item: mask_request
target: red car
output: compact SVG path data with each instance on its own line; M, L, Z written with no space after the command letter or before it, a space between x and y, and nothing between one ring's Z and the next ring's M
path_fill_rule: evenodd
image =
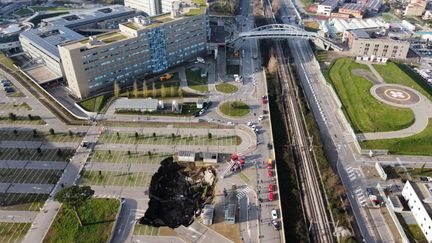
M274 199L274 193L272 192L270 192L268 196L268 200L271 201L275 200Z
M272 177L272 173L269 169L267 172L267 175L270 179Z
M272 169L272 165L267 165L267 169Z
M269 192L273 192L273 185L271 184L269 184L268 187Z

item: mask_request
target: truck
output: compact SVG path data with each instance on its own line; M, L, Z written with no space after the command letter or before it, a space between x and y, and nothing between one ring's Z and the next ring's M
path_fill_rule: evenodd
M160 78L159 77L160 81L164 81L168 80L172 78L172 74L168 73L165 74L163 74Z

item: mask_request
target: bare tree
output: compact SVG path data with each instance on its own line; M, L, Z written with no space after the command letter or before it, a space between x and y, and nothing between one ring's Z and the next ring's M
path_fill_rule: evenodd
M269 73L273 75L276 74L276 73L278 69L279 64L278 61L273 52L272 51L269 59L267 68L268 68Z

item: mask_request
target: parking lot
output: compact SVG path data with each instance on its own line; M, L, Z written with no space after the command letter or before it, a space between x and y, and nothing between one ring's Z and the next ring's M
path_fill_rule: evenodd
M27 130L23 131L18 129L15 134L14 130L0 130L0 140L10 140L15 141L19 140L26 141L39 141L62 142L79 142L83 139L84 133L74 133L71 135L68 133L56 133L53 135L40 131L36 131L36 135L33 130Z
M89 162L94 162L96 163L100 162L121 163L125 163L148 164L158 164L165 158L173 155L168 153L149 154L144 152L131 152L129 156L128 151L116 151L98 150L94 150L92 154L90 155Z
M33 169L14 169L2 168L0 171L0 183L19 183L42 184L55 184L58 180L62 174L63 170L55 170Z
M240 144L241 140L238 136L212 136L210 139L209 136L189 136L185 137L168 135L158 135L154 136L151 134L138 135L138 137L135 136L135 134L125 133L119 133L119 137L117 134L105 134L100 137L99 143L118 144L139 144L162 145L204 145L225 146L229 146L236 145Z
M101 171L85 170L80 180L80 184L87 185L94 185L113 186L136 187L147 187L149 186L152 175L151 173L141 172L136 172L114 171Z
M21 242L27 232L30 228L31 227L31 223L12 223L0 222L0 242L5 243L10 243Z
M45 202L48 197L48 194L43 194L21 193L0 193L0 210L14 210L14 211L18 210L31 211L39 211Z
M62 161L66 162L74 154L75 150L70 148L61 148L59 153L59 149L41 149L39 154L38 149L12 148L0 148L0 160L22 160L43 161ZM8 163L13 164L13 161L11 161Z
M32 110L30 106L26 103L25 102L21 103L9 102L3 102L1 103L0 104L0 110L5 113L7 111L12 111L10 112L17 111L28 111Z

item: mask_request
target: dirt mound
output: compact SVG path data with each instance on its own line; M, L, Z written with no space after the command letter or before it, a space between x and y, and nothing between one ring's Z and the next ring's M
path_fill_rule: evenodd
M212 196L213 188L197 175L204 175L201 168L195 170L173 161L172 156L162 161L159 169L153 176L150 184L149 195L150 199L148 208L144 216L140 220L141 224L156 226L167 226L171 228L175 228L181 225L188 226L193 222L193 217L197 210L201 208L203 202L208 201L208 195Z

